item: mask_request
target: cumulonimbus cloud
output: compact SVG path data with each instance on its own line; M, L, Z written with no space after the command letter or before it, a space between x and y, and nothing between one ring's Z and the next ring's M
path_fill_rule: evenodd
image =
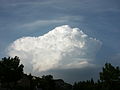
M11 56L18 56L21 58L21 62L26 66L25 69L31 69L41 71L46 71L52 69L63 68L61 69L68 68L66 69L73 68L80 68L85 66L90 65L89 61L93 60L97 52L101 45L101 43L100 41L90 37L84 33L83 32L83 31L77 28L71 28L71 27L67 25L63 25L63 26L56 27L56 28L50 31L42 36L34 37L23 37L13 42L8 48L8 55Z

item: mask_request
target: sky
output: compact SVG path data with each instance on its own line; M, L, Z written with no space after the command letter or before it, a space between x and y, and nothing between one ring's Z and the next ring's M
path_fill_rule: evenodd
M120 35L120 0L0 0L0 57L11 56L17 55L21 58L21 62L25 64L25 70L27 73L31 72L36 75L40 76L44 74L53 74L57 78L63 78L66 82L71 82L79 80L84 80L92 78L96 79L97 78L102 66L108 61L114 65L120 65L120 39L119 41Z

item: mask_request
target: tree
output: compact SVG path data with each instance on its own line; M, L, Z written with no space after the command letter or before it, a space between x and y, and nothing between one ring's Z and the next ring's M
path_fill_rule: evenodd
M24 67L21 63L20 65L20 61L19 57L15 56L14 58L9 58L11 57L5 58L7 57L2 58L2 60L0 60L0 79L2 83L8 83L9 85L10 82L14 82L15 83L22 78L23 72L23 67Z
M48 75L44 76L43 74L42 78L48 81L49 81L53 80L53 76L52 75Z
M100 72L100 80L103 82L104 86L105 87L109 90L113 90L116 88L114 87L119 87L120 83L120 71L119 67L115 67L110 64L111 63L106 63L104 67L103 68L102 72ZM118 86L118 84L119 84L119 85Z
M45 87L46 85L45 90L54 90L55 82L54 84L53 76L52 75L48 75L44 76L43 74L42 78L44 81Z

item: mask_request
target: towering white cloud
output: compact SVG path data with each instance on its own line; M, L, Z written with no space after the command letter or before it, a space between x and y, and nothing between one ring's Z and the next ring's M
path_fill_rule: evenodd
M89 61L93 60L97 52L101 45L101 43L100 41L90 37L77 28L71 28L71 27L67 25L62 25L64 26L57 27L42 36L36 37L23 37L13 42L9 47L9 51L8 55L13 56L18 56L21 58L21 62L26 66L25 69L26 70L31 69L41 71L46 71L52 69L63 68L61 69L68 68L79 68L90 65Z

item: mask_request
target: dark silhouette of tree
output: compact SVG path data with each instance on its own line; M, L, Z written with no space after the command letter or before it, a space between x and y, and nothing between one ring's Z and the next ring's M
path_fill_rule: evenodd
M120 79L120 71L119 67L115 67L110 64L111 63L106 63L104 68L103 66L103 70L104 71L100 72L100 80L104 82L108 82L108 83L112 81L119 81Z
M120 71L119 67L115 67L110 64L111 63L106 63L102 70L99 74L100 74L100 80L99 80L95 82L93 79L89 80L76 82L72 85L65 82L61 79L54 79L52 75L43 75L41 78L39 77L34 76L30 74L29 75L25 74L24 75L23 68L24 67L21 63L20 65L20 59L16 56L13 58L9 58L11 57L5 58L7 57L2 58L2 60L0 60L0 84L2 84L6 89L6 87L10 90L35 90L39 89L46 90L120 90Z
M47 88L46 86L45 90L54 90L55 82L54 84L53 76L51 75L45 75L47 76L42 76L42 80L43 78L45 85L46 83Z
M111 63L106 63L102 70L102 72L100 72L100 80L99 80L96 82L95 83L93 79L84 81L76 82L75 82L73 86L73 90L120 90L120 71L119 67L115 67L110 64Z
M91 80L83 81L77 82L79 83L75 82L73 86L73 90L96 90L96 87L94 86L96 86L93 80L92 78Z
M34 88L33 77L30 73L28 76L28 77L30 81L30 90L33 90Z
M5 58L7 57L2 58L2 60L0 60L0 79L2 83L7 83L10 88L9 84L10 82L14 82L14 87L16 83L16 82L22 78L23 72L23 67L25 67L21 64L20 63L20 59L16 56L13 58L9 58L11 57Z
M115 90L115 89L120 87L119 84L120 86L120 71L119 67L115 67L110 64L111 63L106 63L102 70L102 72L100 72L100 79L102 82L105 89L106 87L106 90Z

